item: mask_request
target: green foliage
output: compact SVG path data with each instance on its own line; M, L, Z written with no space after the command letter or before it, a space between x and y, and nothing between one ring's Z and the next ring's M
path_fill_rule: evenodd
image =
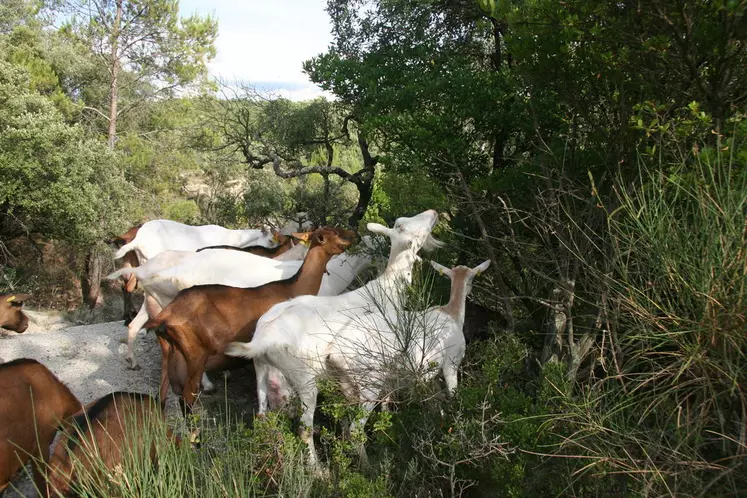
M449 201L442 187L422 171L417 171L397 173L387 171L383 171L377 174L372 200L367 211L367 219L374 221L384 221L391 222L398 217L406 213L415 213L422 212L428 209L435 209L440 212L448 210L449 206Z
M35 232L83 245L99 240L112 231L123 219L127 201L133 192L116 167L118 158L104 149L100 143L85 138L81 128L68 125L50 101L39 94L30 90L28 74L21 68L0 60L0 126L5 130L0 138L0 170L4 179L0 192L6 236L12 236L25 231Z
M589 461L548 459L568 433L568 427L556 416L566 408L568 389L563 367L556 364L547 365L537 376L526 369L528 348L516 335L498 335L493 341L475 344L466 352L470 363L465 368L456 398L450 401L441 394L434 395L431 389L423 390L426 386L398 393L397 411L386 418L392 421L369 451L390 459L388 478L396 484L395 493L399 496L412 496L415 489L419 496L457 496L465 493L470 496L555 496L568 493L569 487L576 490L595 489L599 492L615 492L613 483L572 482L569 473L584 466Z
M167 219L189 224L199 224L199 218L200 212L199 208L195 202L191 200L186 200L180 199L164 206L164 217Z

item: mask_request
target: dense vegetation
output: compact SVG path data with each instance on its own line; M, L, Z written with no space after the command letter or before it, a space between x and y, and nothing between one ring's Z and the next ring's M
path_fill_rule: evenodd
M213 19L178 19L176 0L93 1L101 9L87 13L88 2L9 0L0 5L0 235L4 286L32 292L47 300L77 278L83 282L75 297L95 305L104 240L142 220L161 217L187 222L247 226L306 210L316 223L362 224L436 208L444 219L436 232L448 245L431 257L445 265L493 261L489 274L473 292L481 328L471 336L457 398L448 402L438 386L412 386L396 393L395 411L379 413L368 427L370 470L359 472L350 441L334 435L351 410L329 390L322 437L331 475L312 478L299 464L299 447L286 420L273 418L250 430L227 422L203 429L204 450L195 455L182 448L160 465L117 487L117 494L136 496L144 488L165 495L243 496L247 494L392 496L741 496L747 493L747 203L747 57L747 3L741 0L648 2L443 0L328 0L334 38L329 50L304 64L308 76L337 99L297 103L256 94L252 89L209 81L205 64L213 55L217 24ZM415 285L413 302L446 300L448 284L436 280L425 298ZM70 258L63 280L50 263L56 258ZM124 50L134 38L144 40L130 54ZM132 33L117 28L123 18Z

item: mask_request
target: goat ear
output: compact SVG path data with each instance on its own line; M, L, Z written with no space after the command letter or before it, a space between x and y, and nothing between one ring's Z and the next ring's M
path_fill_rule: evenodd
M16 303L23 304L27 300L31 299L32 296L29 294L7 294L4 298L6 303Z
M431 260L429 261L432 267L441 275L445 275L450 277L451 273L451 270L445 267L434 261Z
M476 267L471 270L474 272L475 276L479 276L482 272L486 271L490 264L490 260L487 260L482 263Z
M391 229L385 226L378 223L374 223L372 222L367 224L367 227L368 231L379 234L388 236L391 231Z

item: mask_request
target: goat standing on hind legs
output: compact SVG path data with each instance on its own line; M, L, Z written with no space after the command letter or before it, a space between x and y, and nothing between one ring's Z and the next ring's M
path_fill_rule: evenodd
M354 241L355 232L333 228L321 228L314 231L310 237L310 247L302 265L296 274L290 278L251 288L239 288L221 285L205 285L192 287L179 292L175 299L155 318L148 321L144 327L156 329L162 352L161 403L165 402L169 380L176 394L180 396L189 409L193 404L209 356L221 354L230 341L248 341L252 338L257 320L275 304L298 296L318 293L327 264L332 256L343 253ZM175 348L186 360L186 375L179 375L178 369L168 364Z

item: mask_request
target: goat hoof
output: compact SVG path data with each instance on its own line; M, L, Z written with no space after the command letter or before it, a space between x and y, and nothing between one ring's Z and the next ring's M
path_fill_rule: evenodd
M134 371L141 370L141 366L138 364L134 364L131 362L130 362L127 367L128 370L132 370Z

